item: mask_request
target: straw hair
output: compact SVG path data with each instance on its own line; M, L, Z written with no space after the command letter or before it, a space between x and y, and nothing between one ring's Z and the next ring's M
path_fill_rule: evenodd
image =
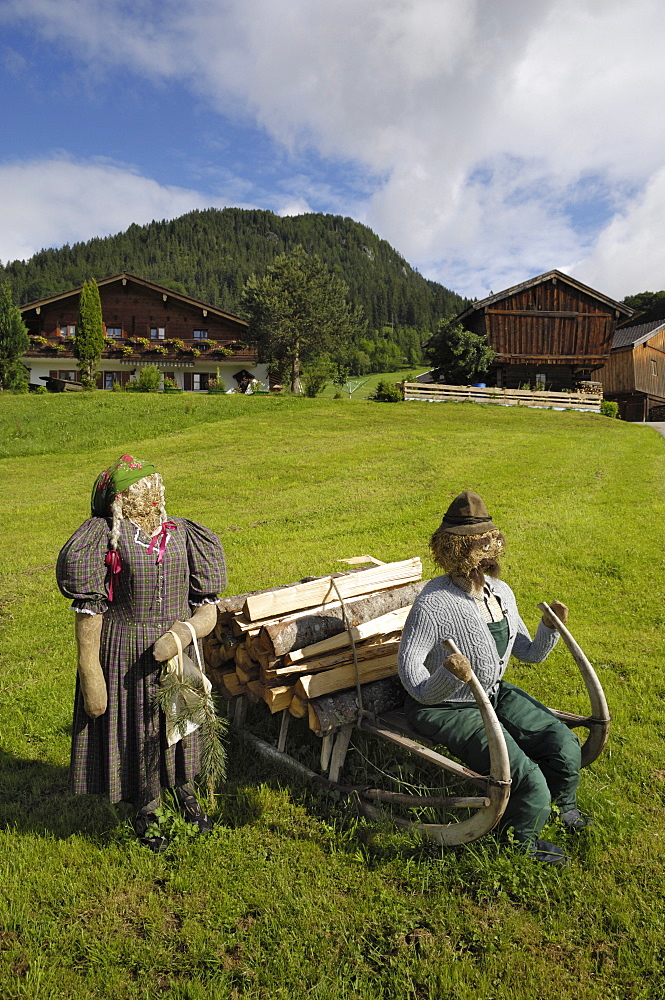
M116 496L111 505L112 527L110 537L110 547L116 550L119 542L121 521L128 519L137 524L149 536L167 517L165 506L165 496L161 474L155 473L141 479Z
M435 563L450 576L468 579L481 583L484 575L500 576L498 557L503 553L505 542L502 534L497 528L482 534L461 535L451 533L440 526L430 539L430 547Z

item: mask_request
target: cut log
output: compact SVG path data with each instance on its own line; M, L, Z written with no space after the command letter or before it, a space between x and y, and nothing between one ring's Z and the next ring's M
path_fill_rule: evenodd
M206 672L215 690L223 697L227 699L234 698L245 693L245 685L241 684L238 680L235 670L229 671L216 670L208 668Z
M247 668L236 665L235 672L241 684L247 684L251 681L259 680L260 675L259 666L256 664L252 664Z
M359 709L356 690L348 690L310 700L307 706L310 730L322 733L357 721ZM363 707L366 711L377 715L402 706L405 698L405 692L397 676L363 685L362 691Z
M354 642L361 642L366 639L377 636L386 636L401 630L411 609L411 604L365 622L354 626L349 630ZM350 644L349 631L345 631L300 649L290 651L285 658L285 664L289 665L307 659L320 656Z
M249 671L251 668L256 666L258 668L258 664L254 661L249 652L245 643L241 643L236 647L235 656L235 666ZM258 677L258 670L256 675Z
M262 696L272 715L289 707L294 694L294 688L291 686L283 686L267 688L262 686Z
M270 641L274 657L279 657L345 631L343 620L344 616L341 606L338 602L327 607L319 607L293 619L263 626L262 641L266 644ZM426 581L417 581L409 584L353 599L345 603L347 619L352 627L377 618L387 613L412 604L424 586Z
M343 599L370 593L419 580L422 575L422 565L419 557L378 566L341 576L334 581L340 594L335 591L331 577L316 580L260 595L249 597L244 604L243 612L252 621L285 614L305 608L310 608L328 601Z
M257 704L262 701L263 693L263 687L259 680L251 680L246 686L246 692L248 700L253 704Z
M305 675L298 680L296 686L296 692L300 698L313 698L355 686L357 678L354 664L334 668L315 674ZM359 683L363 684L394 675L397 671L397 653L391 653L385 656L366 661L361 661L358 666Z
M289 711L292 716L299 718L304 717L308 711L308 702L300 698L294 694L289 705Z

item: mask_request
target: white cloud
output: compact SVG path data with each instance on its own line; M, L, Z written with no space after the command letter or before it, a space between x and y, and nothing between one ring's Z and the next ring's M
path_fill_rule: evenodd
M665 245L662 222L665 217L665 167L654 174L643 193L628 204L623 211L617 214L601 233L590 255L577 266L576 273L580 279L593 286L601 283L615 299L644 290L661 290L665 285Z
M638 198L653 199L665 160L665 135L660 127L665 101L661 56L665 27L665 7L660 0L493 0L282 0L205 0L122 0L5 0L0 17L29 21L33 31L67 46L97 74L120 63L155 80L181 81L223 113L248 114L287 150L312 146L321 156L351 159L382 178L373 195L346 208L394 244L411 261L449 285L475 295L556 265L595 275L602 290L631 249L654 245L657 228ZM575 222L577 191L593 175L605 193L605 210L622 213L602 231L602 214L583 225ZM309 191L289 189L282 201L282 212L315 204ZM624 226L640 224L642 238L625 236ZM636 259L631 272L640 287L643 260Z
M172 218L191 210L210 206L211 200L198 192L176 187L164 186L138 174L128 167L99 162L75 162L63 156L37 161L0 166L0 216L3 222L0 232L0 257L3 261L26 258L41 249L110 234L127 228L132 222L143 224L155 219Z

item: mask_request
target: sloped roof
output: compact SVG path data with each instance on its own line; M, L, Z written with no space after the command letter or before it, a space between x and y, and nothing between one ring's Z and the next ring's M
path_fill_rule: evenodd
M524 290L555 278L621 312L625 317L633 316L634 310L622 303L614 300L556 269L553 269L517 285L504 290L498 293L494 293L482 300L473 303L457 316L455 320L460 321L476 311L484 308Z
M635 347L647 341L656 334L665 328L665 319L652 320L652 321L633 326L623 327L615 331L612 347L613 350L625 347Z
M167 296L181 303L201 309L218 316L240 324L246 327L249 325L247 321L233 314L169 288L139 277L128 272L122 272L96 281L99 288L123 280L130 281L143 287ZM80 294L83 286L79 286L39 300L30 302L20 307L22 313Z

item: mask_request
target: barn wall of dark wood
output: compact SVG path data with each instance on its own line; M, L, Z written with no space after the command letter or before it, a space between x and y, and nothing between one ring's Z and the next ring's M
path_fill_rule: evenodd
M665 350L654 347L654 342L650 341L634 350L635 376L635 388L653 397L658 397L665 400Z
M606 361L604 366L598 374L598 379L602 384L604 394L613 393L613 394L629 392L634 389L634 362L632 349L613 351Z
M497 355L496 363L516 366L561 363L564 367L567 361L578 368L589 368L602 363L609 354L617 319L616 310L610 305L558 279L552 278L542 283L518 289L514 293L470 314L464 321L467 327L477 333L485 333L491 346Z

